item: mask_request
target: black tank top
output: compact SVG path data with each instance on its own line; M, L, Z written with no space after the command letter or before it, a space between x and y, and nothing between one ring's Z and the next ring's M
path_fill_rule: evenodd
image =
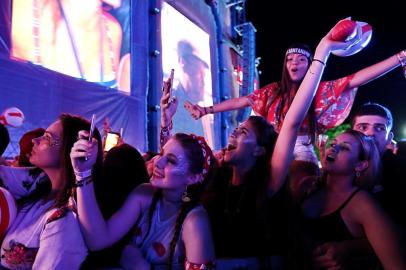
M359 191L361 189L356 189L345 201L338 209L328 215L322 216L316 218L302 217L303 227L305 234L309 237L314 241L321 243L334 241L338 241L354 239L351 233L348 229L341 215L341 211Z

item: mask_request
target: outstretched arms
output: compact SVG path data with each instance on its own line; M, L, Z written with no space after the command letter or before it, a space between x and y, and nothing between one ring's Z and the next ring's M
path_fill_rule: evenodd
M202 107L196 104L193 104L188 101L184 102L184 106L186 109L194 119L198 119L207 114L208 114L227 111L244 108L250 105L249 101L247 97L237 97L239 98L234 98L226 100L222 102L209 107Z
M406 61L406 50L404 50L395 55L392 56L382 61L370 66L360 70L354 74L354 76L351 80L346 89L350 89L358 87L378 78L394 69L400 65L401 65L400 58L404 53Z
M314 58L300 86L288 111L285 118L275 146L271 161L270 179L268 183L268 195L271 196L280 189L283 184L293 157L293 151L299 128L304 119L311 104L313 98L318 88L319 83L325 67L325 64L329 56L331 51L346 48L358 40L351 40L347 42L341 42L333 41L331 37L331 29L330 32L321 40L316 49Z

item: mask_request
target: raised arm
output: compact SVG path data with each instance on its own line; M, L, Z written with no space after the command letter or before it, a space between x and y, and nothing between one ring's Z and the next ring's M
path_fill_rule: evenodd
M402 58L406 63L406 50L404 50L382 61L370 66L360 70L354 74L354 76L348 84L347 89L350 89L361 86L389 72L397 67L401 65Z
M330 32L321 40L316 49L314 58L299 88L287 113L277 140L271 160L270 169L270 179L268 183L268 195L271 196L280 189L284 182L291 162L293 158L293 151L299 128L303 121L311 104L313 98L318 88L326 63L331 51L346 48L356 41L352 40L347 42L336 42L331 39L331 29Z
M144 198L149 196L142 196L148 193L145 186L140 186L130 194L123 206L106 222L103 217L97 202L92 181L92 168L96 160L97 154L97 140L93 138L93 142L88 142L88 139L82 139L88 136L88 131L80 131L79 134L80 139L73 146L70 154L73 168L76 176L77 192L77 204L79 221L86 243L90 250L95 250L102 249L111 245L121 239L130 229L133 226L141 212Z
M249 100L247 97L237 97L239 98L235 98L229 99L209 107L202 107L196 104L193 104L188 101L184 102L184 106L186 109L194 119L198 119L207 114L211 114L221 112L239 109L246 107L250 105Z
M162 95L160 101L161 114L160 135L160 147L161 149L170 138L172 134L171 133L173 125L172 120L173 117L176 112L178 104L178 101L175 97L171 97L171 91L174 73L173 69L170 76L167 80L163 82Z

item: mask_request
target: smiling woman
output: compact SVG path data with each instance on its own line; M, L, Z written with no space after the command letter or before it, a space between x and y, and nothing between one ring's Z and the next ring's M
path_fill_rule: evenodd
M161 153L153 159L154 165L152 176L149 184L143 184L133 190L121 208L107 221L103 219L94 194L92 181L86 181L77 191L79 218L87 244L91 250L98 250L113 244L134 228L134 236L130 244L123 251L121 262L123 268L151 269L158 266L164 269L214 269L214 251L209 221L205 210L200 204L200 197L205 186L213 176L215 165L215 161L212 153L204 138L191 134L177 133L164 144ZM81 139L72 147L71 158L73 166L79 175L89 173L92 165L84 162L82 157L96 154L95 144L89 147L86 140ZM77 177L78 182L84 181ZM81 138L84 132L79 132Z

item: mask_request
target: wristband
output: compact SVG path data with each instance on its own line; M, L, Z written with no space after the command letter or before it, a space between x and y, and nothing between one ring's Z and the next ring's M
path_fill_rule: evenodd
M74 171L75 177L76 175L76 180L82 180L91 176L92 175L92 171L90 168L89 170L81 172L77 171Z
M161 124L161 130L164 131L168 131L173 129L173 124L172 119L168 126L162 126Z
M84 178L80 180L78 180L76 181L74 186L77 187L81 187L90 183L93 182L93 178L90 176L85 178Z

